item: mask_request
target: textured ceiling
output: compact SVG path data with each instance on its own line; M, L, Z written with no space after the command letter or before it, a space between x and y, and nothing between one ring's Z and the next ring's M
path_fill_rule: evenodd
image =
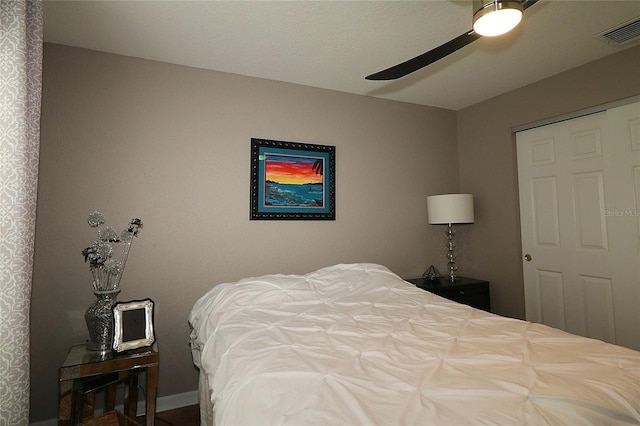
M457 110L632 46L611 46L599 39L597 34L640 16L640 0L612 1L608 0L584 1L541 0L526 11L523 23L514 31L499 38L483 38L444 59L405 78L390 82L366 81L365 76L420 54L468 31L471 27L472 1L464 0L413 1L60 1L47 0L45 4L44 26L45 41L154 60L359 94Z

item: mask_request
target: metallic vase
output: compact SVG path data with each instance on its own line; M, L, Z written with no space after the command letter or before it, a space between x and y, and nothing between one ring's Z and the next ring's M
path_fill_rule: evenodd
M113 308L117 301L117 296L120 290L100 291L94 291L97 298L89 307L85 313L85 320L89 331L90 339L86 344L87 350L107 352L112 349L114 334L114 325Z

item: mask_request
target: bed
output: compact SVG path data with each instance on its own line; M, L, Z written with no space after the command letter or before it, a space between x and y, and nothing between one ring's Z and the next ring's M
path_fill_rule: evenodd
M195 303L189 318L192 329L190 341L194 364L199 368L201 420L202 425L437 425L494 424L507 425L564 424L640 424L640 352L557 330L543 325L503 317L453 302L411 285L380 264L340 264L303 275L271 275L217 285Z

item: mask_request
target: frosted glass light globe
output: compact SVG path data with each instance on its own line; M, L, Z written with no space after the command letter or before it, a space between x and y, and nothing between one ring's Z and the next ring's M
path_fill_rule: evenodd
M503 9L487 11L481 16L475 20L473 27L475 32L483 36L490 36L488 37L498 36L506 33L518 25L522 18L522 11L515 9L506 8L508 9Z

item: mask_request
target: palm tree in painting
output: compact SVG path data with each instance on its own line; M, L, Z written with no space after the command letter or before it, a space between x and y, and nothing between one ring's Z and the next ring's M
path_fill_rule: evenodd
M322 175L323 173L323 159L317 159L314 163L312 167L312 169L315 173L316 175L318 174Z
M316 160L312 166L312 170L314 171L316 175L321 174L319 175L323 175L323 158L322 160L321 158ZM316 199L314 200L317 206L323 206L323 200L322 198L320 199ZM318 190L314 190L310 188L309 191L312 192L322 192L322 189Z

